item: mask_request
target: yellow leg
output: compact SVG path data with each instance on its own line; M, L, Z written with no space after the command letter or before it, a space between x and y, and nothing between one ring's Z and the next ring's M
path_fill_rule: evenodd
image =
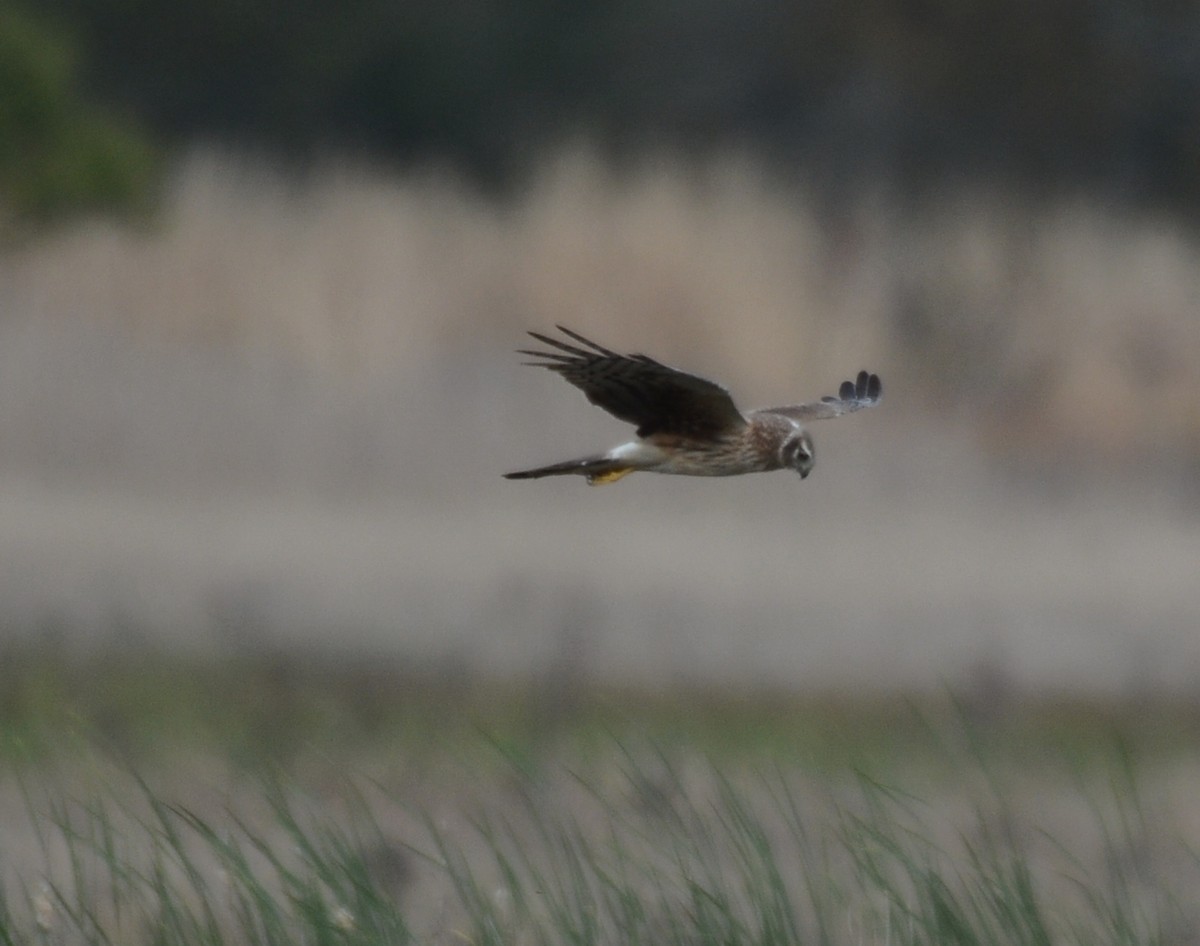
M634 471L633 467L620 468L606 473L592 475L588 477L588 483L593 486L613 483Z

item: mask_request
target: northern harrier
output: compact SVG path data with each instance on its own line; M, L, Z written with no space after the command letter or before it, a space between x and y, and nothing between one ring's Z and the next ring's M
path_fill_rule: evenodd
M814 464L813 443L801 422L836 417L878 404L882 389L879 376L861 371L855 381L842 382L838 395L803 404L740 412L724 386L664 365L645 355L619 355L559 325L558 329L579 345L534 332L528 333L553 351L519 350L540 360L526 363L552 370L583 391L588 400L620 419L637 425L637 439L603 453L539 468L504 474L508 479L528 479L567 474L584 475L593 486L612 482L637 470L669 474L701 476L725 476L790 468L806 478Z

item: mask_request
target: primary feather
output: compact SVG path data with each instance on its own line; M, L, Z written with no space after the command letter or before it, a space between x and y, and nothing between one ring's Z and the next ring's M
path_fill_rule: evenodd
M746 421L725 388L714 382L668 366L642 354L622 355L611 351L562 326L558 329L580 345L574 345L533 331L528 334L557 351L519 350L541 360L528 363L554 371L583 391L589 401L622 420L636 425L639 438L660 432L703 438L745 425Z

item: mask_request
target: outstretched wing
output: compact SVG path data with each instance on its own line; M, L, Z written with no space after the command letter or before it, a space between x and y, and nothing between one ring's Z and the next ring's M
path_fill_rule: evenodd
M588 400L620 419L637 425L637 434L642 437L655 433L672 433L694 438L711 439L722 433L745 425L746 421L725 388L713 382L669 367L641 354L623 355L615 353L559 325L558 329L579 345L575 345L535 332L529 334L555 351L519 350L540 360L526 363L554 371L583 391Z
M797 405L768 408L754 412L779 414L801 421L824 419L836 417L877 405L881 399L882 387L880 379L876 374L860 371L855 381L844 381L841 385L837 396L826 396L818 401Z

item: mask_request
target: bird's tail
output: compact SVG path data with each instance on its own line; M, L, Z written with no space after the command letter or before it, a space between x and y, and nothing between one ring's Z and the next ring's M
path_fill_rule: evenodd
M560 475L584 475L590 485L601 485L614 482L636 469L627 463L610 459L603 456L594 456L575 460L567 461L533 469L503 474L508 479L532 479Z

